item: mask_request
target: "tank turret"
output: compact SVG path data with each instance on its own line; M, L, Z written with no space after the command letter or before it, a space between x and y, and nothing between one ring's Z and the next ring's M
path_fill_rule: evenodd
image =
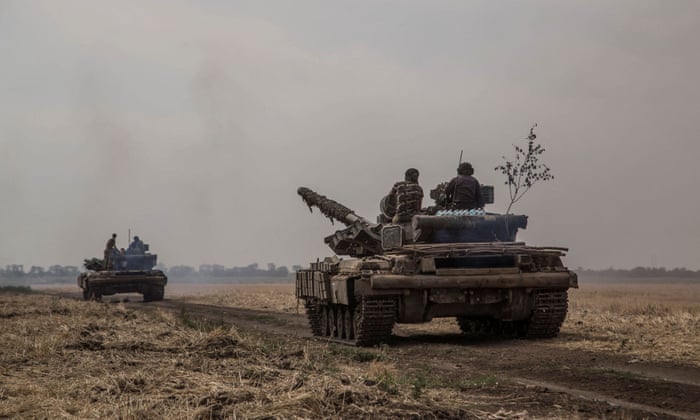
M335 254L359 257L393 252L408 244L491 242L514 242L519 229L527 227L527 215L502 215L480 211L448 210L439 205L429 207L400 222L393 223L393 214L385 212L389 200L388 196L382 199L380 207L383 213L378 219L384 223L372 223L357 214L349 208L306 187L300 187L297 191L309 208L317 207L329 220L342 222L347 227L324 239Z

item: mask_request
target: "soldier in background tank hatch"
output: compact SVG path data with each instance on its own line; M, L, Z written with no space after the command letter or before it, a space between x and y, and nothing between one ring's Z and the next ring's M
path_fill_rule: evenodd
M104 252L104 264L107 269L111 268L112 264L112 253L116 250L118 251L116 247L116 240L117 234L113 233L111 238L107 241Z
M138 254L144 254L146 250L145 244L144 243L138 236L134 236L134 238L132 242L129 246L127 250L127 254L133 255Z
M458 175L449 182L445 189L447 198L446 203L448 207L456 209L472 209L483 208L484 204L484 199L481 192L481 187L477 179L473 175L474 171L472 166L468 161L460 164L457 170Z
M411 217L420 211L422 205L423 191L418 183L419 171L414 168L408 168L405 173L405 180L395 183L390 193L390 196L395 207L395 212L393 218L394 223L410 221Z

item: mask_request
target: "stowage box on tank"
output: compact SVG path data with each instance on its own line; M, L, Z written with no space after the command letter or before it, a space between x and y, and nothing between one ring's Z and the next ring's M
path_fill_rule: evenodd
M435 317L455 317L464 334L495 334L527 338L549 338L557 335L567 313L567 292L570 287L578 288L577 275L565 267L561 261L567 248L529 246L516 240L517 230L527 226L527 216L494 214L481 211L472 216L463 211L432 207L422 210L398 223L391 223L389 218L380 216L381 223L373 223L355 214L352 210L307 188L301 187L297 191L309 208L316 207L326 216L344 224L345 228L324 239L336 255L348 255L349 259L330 257L311 263L309 268L296 271L296 296L304 300L307 315L313 335L329 337L364 346L371 346L387 340L395 323L424 323Z
M109 268L105 266L105 262L96 258L85 260L84 265L88 271L81 273L77 279L77 284L83 291L84 300L101 300L102 295L111 295L119 293L142 293L144 302L164 300L164 289L167 282L167 276L160 270L154 268L157 263L157 255L149 253L147 244L143 244L143 249L127 250L124 255L115 250L112 254L112 260Z

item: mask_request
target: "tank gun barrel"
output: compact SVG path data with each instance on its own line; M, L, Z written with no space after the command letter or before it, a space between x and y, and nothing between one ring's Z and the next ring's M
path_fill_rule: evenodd
M357 222L366 225L372 225L367 220L358 215L353 211L345 206L335 201L317 193L310 189L305 187L299 187L297 193L301 196L303 201L308 205L311 211L313 207L317 207L321 212L324 215L332 220L336 220L348 226L350 226Z

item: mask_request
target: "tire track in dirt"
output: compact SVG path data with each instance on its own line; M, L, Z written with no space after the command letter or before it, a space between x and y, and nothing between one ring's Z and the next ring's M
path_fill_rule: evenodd
M613 372L599 367L580 367L586 365L586 356L575 352L556 350L546 353L547 345L539 341L482 339L467 341L459 335L423 335L403 336L400 330L391 344L408 360L414 361L423 357L432 357L431 366L438 368L446 374L460 375L466 367L476 367L483 373L492 374L503 380L513 382L544 393L565 393L577 399L603 404L612 407L621 407L636 413L632 418L647 417L698 419L700 388L697 384L687 384L685 380L678 382L654 377L631 374L624 371ZM574 359L579 359L581 364L577 366ZM572 366L561 365L564 361Z
M669 410L642 404L627 401L614 398L590 391L586 391L564 387L550 383L519 378L511 378L514 382L529 386L540 387L550 389L557 392L562 392L573 395L579 398L585 399L596 402L604 402L612 406L619 406L647 413L654 413L655 415L670 416L682 419L687 419L691 420L697 418L697 414L692 413Z

